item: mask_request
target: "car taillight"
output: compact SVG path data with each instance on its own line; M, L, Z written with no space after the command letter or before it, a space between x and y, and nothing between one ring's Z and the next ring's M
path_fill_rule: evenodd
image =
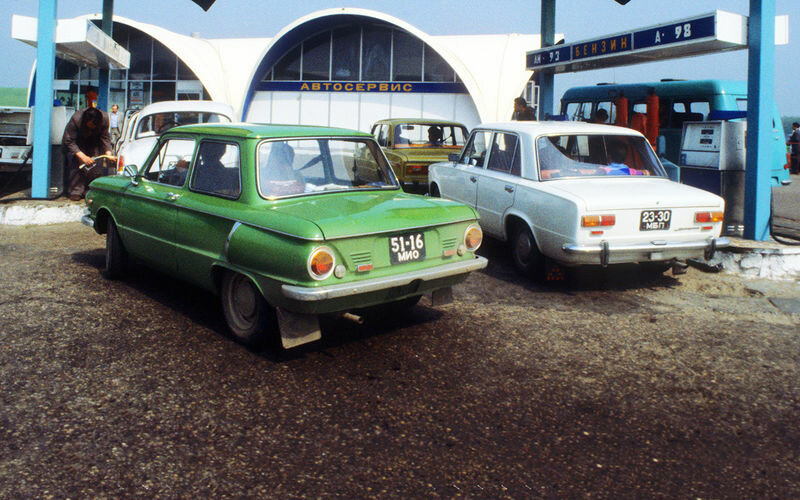
M428 165L406 165L406 173L412 175L427 175L428 171Z
M582 227L590 227L611 226L615 225L615 215L600 215L598 216L583 216L581 220L582 224Z
M125 163L124 162L124 156L119 155L121 156L118 156L117 168L117 172L118 174L122 174L124 170Z
M316 280L323 280L329 277L333 271L335 264L335 260L333 252L327 247L318 247L311 252L308 261L308 271L310 276Z
M724 216L724 212L696 212L695 215L695 222L700 223L719 222L723 221Z
M483 236L482 231L479 225L475 224L471 224L467 229L464 236L464 243L468 251L476 251L481 245Z

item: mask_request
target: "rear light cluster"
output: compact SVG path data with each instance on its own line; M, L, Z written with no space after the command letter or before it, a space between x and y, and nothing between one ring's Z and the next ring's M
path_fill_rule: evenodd
M724 212L696 212L695 215L695 223L705 223L722 222L724 217Z
M406 166L406 173L409 175L427 175L428 171L428 165L412 165L410 164Z
M120 156L118 157L117 168L117 174L122 174L124 171L124 167L125 165L124 160L124 156Z
M596 215L594 216L583 216L581 220L582 223L582 227L592 227L611 226L615 225L615 215Z
M309 257L307 266L309 274L314 280L323 280L329 277L333 272L335 264L335 258L331 249L327 247L318 247L312 251Z

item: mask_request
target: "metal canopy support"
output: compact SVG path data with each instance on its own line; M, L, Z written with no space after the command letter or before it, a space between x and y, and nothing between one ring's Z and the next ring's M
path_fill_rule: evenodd
M49 186L50 164L51 111L53 100L53 85L55 69L55 32L57 13L57 0L39 0L38 13L37 36L38 40L37 51L34 121L34 138L33 145L35 153L33 157L31 193L32 198L47 198Z
M750 0L750 6L748 36L749 51L748 58L748 89L746 153L744 231L744 238L760 241L769 240L770 201L771 197L770 178L770 169L772 164L771 127L772 129L774 93L773 86L774 70L775 0Z
M98 94L98 107L103 110L109 111L109 70L107 67L99 69L99 78L98 83L99 87ZM101 27L103 32L110 37L112 37L113 17L113 0L103 0L102 23Z
M544 118L549 114L553 114L554 92L554 74L552 69L544 69L538 72L538 81L540 89L540 95L538 111L540 118ZM556 0L541 0L541 48L552 46L555 41L555 22Z

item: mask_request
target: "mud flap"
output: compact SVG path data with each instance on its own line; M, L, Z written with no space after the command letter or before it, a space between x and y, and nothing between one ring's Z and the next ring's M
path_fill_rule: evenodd
M277 307L277 315L282 344L285 349L289 349L304 344L321 339L321 332L317 315L294 313Z
M453 302L453 295L451 287L447 287L442 289L434 290L431 295L431 302L433 307L448 304Z

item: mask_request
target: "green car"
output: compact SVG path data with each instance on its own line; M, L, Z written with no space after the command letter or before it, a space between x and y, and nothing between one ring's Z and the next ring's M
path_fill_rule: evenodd
M464 125L456 122L430 119L397 119L380 120L373 125L371 132L382 148L394 171L404 188L410 191L426 192L428 182L428 166L434 163L447 161L450 153L459 153L465 144L468 131Z
M255 348L279 334L285 349L320 339L318 315L365 309L395 311L415 305L422 294L431 293L434 306L452 300L451 287L488 263L485 258L474 255L483 240L475 211L464 204L403 193L372 135L342 129L299 126L210 124L176 127L162 135L141 167L126 165L126 175L99 178L91 183L87 199L89 212L82 221L106 236L105 275L111 279L124 276L129 258L219 294L228 328L240 342Z

